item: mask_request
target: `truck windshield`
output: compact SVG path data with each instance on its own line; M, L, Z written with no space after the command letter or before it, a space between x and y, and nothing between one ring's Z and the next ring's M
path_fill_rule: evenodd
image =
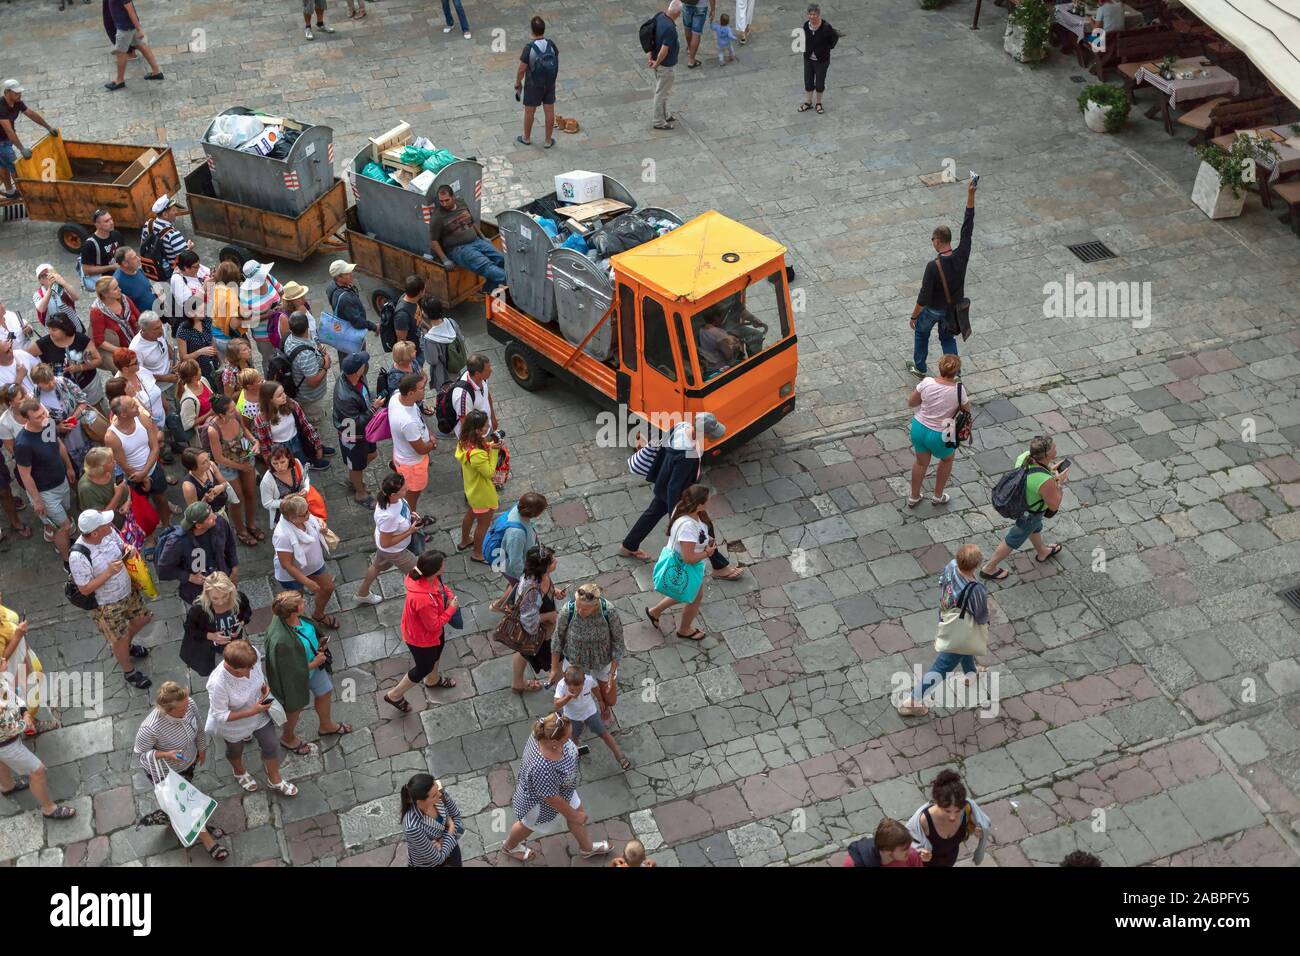
M752 283L745 289L695 314L692 318L692 328L700 358L703 375L706 380L742 363L789 336L790 328L780 271L769 277Z

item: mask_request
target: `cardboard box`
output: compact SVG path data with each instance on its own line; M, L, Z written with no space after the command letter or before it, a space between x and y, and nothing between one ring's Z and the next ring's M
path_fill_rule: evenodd
M155 150L151 148L142 153L114 182L115 185L126 185L132 182L146 169L160 158L160 154Z
M566 203L583 204L604 198L603 189L603 178L601 174L580 170L575 170L555 176L555 191L558 200Z
M411 140L411 128L409 123L403 122L379 137L373 137L369 139L371 146L371 157L376 163L380 163L382 155L386 150L403 145Z
M424 170L414 177L410 181L405 187L406 189L423 194L431 187L436 177L435 173L428 170Z
M622 213L631 209L627 204L613 199L601 199L592 202L574 206L556 207L556 213L573 221L583 222L614 214Z

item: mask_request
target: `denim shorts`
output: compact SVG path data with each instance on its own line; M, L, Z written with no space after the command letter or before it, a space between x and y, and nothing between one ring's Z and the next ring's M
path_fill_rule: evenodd
M295 578L291 578L287 581L282 581L276 578L276 583L286 590L302 592L306 590L305 586ZM325 567L324 565L305 576L314 580L314 579L325 572Z
M929 454L941 460L952 456L956 449L947 447L942 433L922 424L918 419L912 418L910 434L913 450L920 454Z
M1004 540L1008 547L1013 551L1019 549L1028 539L1033 534L1040 533L1043 525L1043 515L1039 513L1026 513L1021 516L1007 533Z
M309 669L309 688L314 698L327 697L331 694L333 687L329 673L323 668Z
M0 166L12 173L16 173L16 163L18 156L17 150L12 143L6 141L0 144Z
M703 34L707 18L708 10L708 3L700 3L693 5L682 4L682 17L683 29L688 32Z
M576 743L580 740L585 730L598 737L607 731L598 711L582 721L572 721L572 739Z

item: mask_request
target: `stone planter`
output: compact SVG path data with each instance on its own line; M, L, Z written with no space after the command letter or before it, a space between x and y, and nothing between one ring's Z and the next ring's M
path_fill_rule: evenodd
M1014 59L1019 62L1036 62L1045 59L1048 51L1045 46L1038 56L1027 56L1025 52L1025 36L1023 28L1014 25L1008 24L1004 39L1004 50Z
M1101 133L1107 132L1105 125L1106 119L1106 108L1093 101L1089 100L1084 111L1084 120L1087 127L1094 132Z
M1244 190L1240 196L1234 196L1232 190L1223 186L1217 171L1207 163L1201 162L1192 191L1192 201L1211 219L1229 218L1239 216L1242 212L1245 200Z

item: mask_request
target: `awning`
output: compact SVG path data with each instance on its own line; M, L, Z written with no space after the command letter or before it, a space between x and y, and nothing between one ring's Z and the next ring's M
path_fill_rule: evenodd
M1221 36L1244 53L1275 87L1300 107L1300 0L1182 0L1184 5Z

